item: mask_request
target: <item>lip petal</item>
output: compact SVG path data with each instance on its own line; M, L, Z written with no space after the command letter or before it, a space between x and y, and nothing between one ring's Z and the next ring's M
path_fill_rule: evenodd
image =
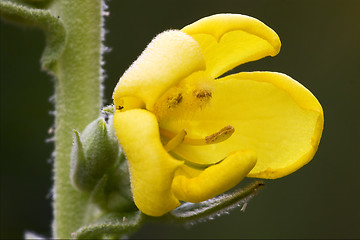
M240 182L250 171L255 166L257 157L254 152L247 150L237 151L230 154L229 156L219 163L211 166L200 172L199 176L191 177L186 171L186 166L182 166L177 171L172 186L172 190L177 198L181 200L194 203L203 201L214 197L230 189Z
M196 134L200 136L214 132L226 125L234 126L235 131L230 138L220 143L210 145L196 146L181 144L173 150L180 157L196 164L213 164L226 157L231 152L243 149L250 149L256 152L258 157L257 164L248 176L264 178L278 178L292 173L310 161L316 152L321 136L324 121L322 107L312 93L299 83L286 75L273 72L246 72L227 76L215 81L214 90L211 101L205 108L192 112L192 116L180 115L175 119L164 119L159 122L161 128L174 132L185 128L189 133Z

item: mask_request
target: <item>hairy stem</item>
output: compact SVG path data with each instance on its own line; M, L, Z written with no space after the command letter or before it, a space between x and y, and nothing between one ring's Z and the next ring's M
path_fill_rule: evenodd
M82 131L86 125L99 116L99 110L101 106L101 50L102 18L102 0L83 0L79 1L69 0L54 0L49 10L63 22L66 30L66 43L65 48L62 54L54 64L51 69L56 77L55 86L55 104L56 118L55 122L56 128L55 134L54 197L54 211L53 234L53 238L70 238L72 233L82 226L87 205L88 196L79 192L72 187L69 176L70 170L70 156L72 145L72 129Z

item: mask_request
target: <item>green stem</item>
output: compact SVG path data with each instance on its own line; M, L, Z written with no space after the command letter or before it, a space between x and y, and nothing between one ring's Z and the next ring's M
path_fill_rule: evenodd
M55 88L56 131L55 132L55 162L54 169L55 179L54 192L55 196L54 201L54 211L53 238L70 238L72 233L74 232L84 224L84 217L87 206L88 196L79 192L72 187L69 176L70 170L70 156L72 145L72 129L82 131L86 125L99 116L99 110L101 106L101 60L102 0L55 0L50 7L50 11L56 16L62 20L65 26L67 39L64 51L61 56L53 65L52 70L56 77Z
M24 2L15 0L0 0L0 17L13 22L42 28L45 32L47 45L44 51L42 59L42 68L55 75L55 108L56 114L55 122L56 126L55 135L54 194L54 211L53 238L70 238L72 233L84 225L89 196L81 193L74 189L70 181L70 155L72 147L72 137L73 129L81 131L92 121L99 117L102 97L101 78L102 24L102 14L103 0L56 0L39 2L35 1Z

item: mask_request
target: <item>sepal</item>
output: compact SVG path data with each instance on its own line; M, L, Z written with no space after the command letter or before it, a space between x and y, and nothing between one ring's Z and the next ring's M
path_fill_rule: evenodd
M103 213L118 212L127 212L137 210L134 204L130 187L130 181L128 167L126 159L121 149L116 136L113 124L113 114L108 114L108 124L102 117L89 124L81 134L74 129L74 142L71 155L71 170L70 175L72 184L77 190L88 193L90 202L96 205Z
M137 210L132 198L129 180L128 173L123 174L115 170L113 174L105 174L100 180L94 188L95 189L91 192L90 199L91 202L96 204L99 208L106 212L127 212Z
M179 207L169 213L168 216L171 220L184 223L188 225L193 225L196 223L202 222L213 219L229 213L229 211L239 207L241 211L244 211L248 203L257 193L265 184L261 181L257 181L244 188L237 189L229 193L225 193L209 200L198 203L190 203L188 202L184 203Z
M91 190L92 184L88 181L90 177L88 175L86 169L86 161L83 148L83 145L80 138L80 133L74 129L73 144L71 155L71 163L70 176L72 185L78 190L83 191L89 191L90 188Z
M103 117L101 117L89 124L85 129L81 135L82 140L84 145L84 152L87 159L93 168L100 169L104 172L112 165L115 163L119 149L119 145L117 141L114 141L111 131L108 131L108 127ZM110 124L113 122L109 120Z
M101 111L104 113L109 115L110 116L114 114L116 110L114 105L112 104L110 105L106 105L108 106L103 107Z
M126 159L125 161L125 155L121 153L120 159L121 157L120 162L119 164L114 171L111 176L110 187L117 190L117 191L129 201L133 204L133 196L131 191L130 176L129 172L128 163Z
M104 175L106 173L112 169L118 159L119 149L119 145L110 131L109 132L105 121L103 118L99 118L88 125L81 135L78 131L74 130L74 142L71 154L71 181L74 187L80 191L91 192L99 181Z

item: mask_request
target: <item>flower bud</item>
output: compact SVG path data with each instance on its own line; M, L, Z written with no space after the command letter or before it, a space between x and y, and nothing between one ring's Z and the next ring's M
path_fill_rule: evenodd
M119 150L119 145L111 130L109 132L108 128L112 128L112 126L107 126L105 121L103 118L99 118L87 126L80 136L78 131L74 130L74 143L71 155L71 171L70 175L73 186L79 190L88 192L92 191L95 186L104 175L113 168L115 163L118 158ZM112 124L112 119L110 119L110 123Z

